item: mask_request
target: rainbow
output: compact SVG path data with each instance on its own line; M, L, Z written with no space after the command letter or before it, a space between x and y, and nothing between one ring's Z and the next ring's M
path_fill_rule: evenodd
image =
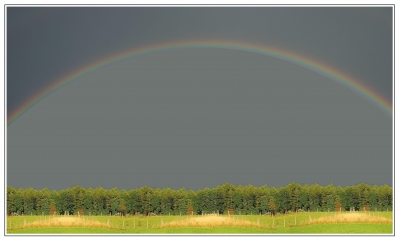
M294 63L309 69L327 77L349 88L372 103L385 112L388 116L392 116L392 103L381 96L365 85L350 76L320 62L295 53L272 47L262 45L233 41L209 40L211 41L196 41L176 42L153 45L136 48L116 54L92 63L81 68L55 81L45 88L35 94L29 99L9 114L7 119L8 125L12 124L15 120L37 103L44 98L77 78L103 67L126 59L156 52L189 48L216 48L245 51L266 55Z

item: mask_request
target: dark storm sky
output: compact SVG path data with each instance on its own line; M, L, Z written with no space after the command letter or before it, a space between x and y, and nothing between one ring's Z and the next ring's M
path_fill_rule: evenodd
M392 184L392 120L375 106L334 81L296 65L264 55L240 51L206 48L161 52L126 60L97 70L76 80L45 98L7 127L7 184L11 186L59 189L76 185L108 188L116 187L128 189L143 186L200 189L225 183L282 186L290 182L350 185L362 182L372 184ZM7 108L9 113L49 84L81 67L116 53L146 45L178 41L211 39L230 40L272 46L312 58L352 76L370 87L389 101L392 97L392 8L314 8L275 7L241 8L142 8L35 8L7 7Z

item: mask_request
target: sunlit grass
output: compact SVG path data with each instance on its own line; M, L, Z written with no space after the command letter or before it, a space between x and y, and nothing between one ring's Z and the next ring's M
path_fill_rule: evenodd
M76 227L83 228L100 228L117 229L119 228L109 225L109 223L103 223L96 220L90 220L78 217L53 217L49 216L41 220L37 220L30 223L25 223L25 222L21 225L15 227L12 229L33 228L47 228L51 227L66 228Z
M353 212L355 213L342 213L329 216L325 217L321 217L314 220L312 220L306 223L307 225L316 224L337 224L356 223L361 223L382 224L392 224L392 220L389 219L384 217L378 216L371 216L369 212L369 214L365 213L357 213Z
M303 213L279 214L275 216L251 215L236 215L170 216L127 216L121 217L105 216L25 216L7 217L7 234L30 233L57 233L61 234L76 233L94 233L137 234L209 234L260 233L268 234L303 233L383 233L392 233L393 228L392 225L393 212L305 212Z
M221 216L217 215L205 215L207 216L196 217L192 217L185 219L170 222L165 224L161 224L160 227L161 228L193 227L209 227L213 228L218 227L253 227L262 228L262 226L257 223L252 222L248 220L242 220L234 219L234 217Z

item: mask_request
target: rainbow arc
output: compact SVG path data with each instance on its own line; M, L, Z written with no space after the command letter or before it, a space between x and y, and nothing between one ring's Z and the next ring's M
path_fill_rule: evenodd
M254 53L267 55L293 63L309 69L329 78L345 86L361 96L378 107L388 116L392 117L392 102L384 98L367 86L354 78L341 72L333 67L324 64L320 62L298 54L273 47L248 43L243 42L212 40L206 40L204 41L196 41L174 42L147 46L136 48L113 55L87 65L55 81L35 94L21 105L9 114L7 120L8 125L11 124L24 113L47 96L76 79L91 72L108 65L134 57L158 52L189 48L215 48L235 50L245 51Z

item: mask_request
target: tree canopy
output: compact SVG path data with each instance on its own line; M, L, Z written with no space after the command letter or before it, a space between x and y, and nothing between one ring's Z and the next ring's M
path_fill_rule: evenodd
M387 185L373 186L362 183L356 185L343 187L331 185L321 186L317 184L309 185L303 185L293 182L284 187L272 188L266 186L256 187L252 185L242 186L236 186L227 183L216 187L196 191L183 189L175 190L168 187L163 189L157 188L143 187L127 191L114 188L107 190L101 187L95 188L85 188L78 186L58 191L45 189L37 190L30 188L24 189L7 186L7 214L30 215L68 214L93 215L141 214L146 215L183 215L192 213L196 215L207 213L226 213L245 214L262 214L279 212L314 211L320 212L357 210L364 211L391 211L393 206L393 189Z

